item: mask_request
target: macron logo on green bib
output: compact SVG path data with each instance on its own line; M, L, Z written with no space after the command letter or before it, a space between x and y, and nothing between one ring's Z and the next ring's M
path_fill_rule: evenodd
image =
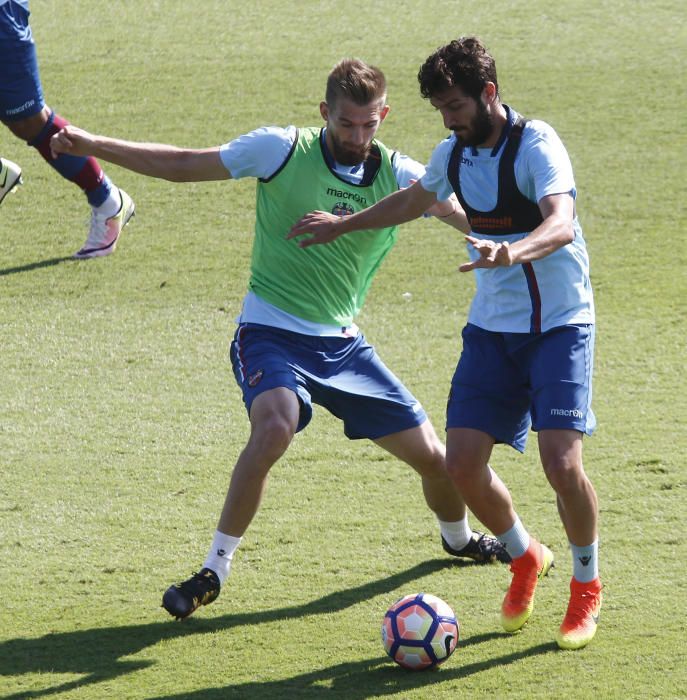
M339 199L350 199L360 204L365 208L368 206L366 197L356 192L347 191L329 187L326 192L327 195L333 196Z

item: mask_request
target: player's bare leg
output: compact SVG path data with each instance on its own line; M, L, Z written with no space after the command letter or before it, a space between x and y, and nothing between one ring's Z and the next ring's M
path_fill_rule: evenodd
M532 613L535 590L538 582L549 570L553 564L553 555L546 547L530 537L515 512L509 491L488 464L494 444L493 437L481 431L462 428L454 428L447 431L447 469L464 497L469 508L497 537L512 557L511 570L513 575L509 589L502 603L501 616L503 627L511 633L522 628Z
M564 649L578 649L588 644L595 635L602 601L602 586L598 573L598 505L596 493L583 468L582 455L582 434L573 430L544 430L539 433L539 445L541 458L547 478L556 492L558 509L570 544L573 561L573 576L570 583L570 598L566 614L557 635L557 644Z
M504 532L513 526L516 516L509 491L488 464L495 440L485 432L464 428L449 428L447 432L447 454L446 459L448 473L465 501L467 506L482 523L494 533Z
M456 488L446 469L446 452L431 423L427 420L419 426L374 440L378 445L411 466L421 477L424 496L428 506L435 514L439 522L442 536L442 545L445 551L454 556L467 558L482 562L498 560L509 561L509 557L501 545L493 538L480 532L473 531L469 526L465 502Z
M432 425L428 420L419 426L374 440L378 445L402 461L408 464L420 475L426 502L440 520L452 521L464 519L467 512L465 504L453 485L445 468L445 448L438 438Z
M190 615L200 606L214 601L219 594L221 586L228 575L234 553L258 509L265 491L270 469L288 448L297 428L299 413L298 397L290 389L276 388L258 395L252 403L250 412L251 432L248 442L236 463L212 545L201 571L182 583L171 586L163 595L163 607L175 617L184 618Z
M233 471L228 491L218 524L218 530L235 537L242 537L258 509L267 484L269 470L281 457L290 445L297 427L300 407L296 394L288 388L276 388L258 395L253 402L250 413L251 433L247 444L238 459Z
M570 542L575 545L584 546L594 541L597 537L598 506L596 493L583 468L582 455L582 434L572 430L542 430L538 435L541 460L547 477L556 494L560 516Z

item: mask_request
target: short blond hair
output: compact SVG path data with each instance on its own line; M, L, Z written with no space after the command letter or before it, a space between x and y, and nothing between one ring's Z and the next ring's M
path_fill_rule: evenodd
M346 98L361 106L386 99L386 80L382 71L376 67L354 58L345 58L335 65L329 75L327 81L325 101L331 106L335 105L339 98Z

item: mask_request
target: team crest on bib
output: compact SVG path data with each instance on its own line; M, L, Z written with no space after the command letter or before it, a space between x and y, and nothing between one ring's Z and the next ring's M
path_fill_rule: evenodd
M337 202L332 209L332 214L339 216L345 216L354 214L354 210L352 206L346 203L342 202Z
M263 375L263 370L261 369L256 372L248 377L247 382L249 387L253 388L259 383Z

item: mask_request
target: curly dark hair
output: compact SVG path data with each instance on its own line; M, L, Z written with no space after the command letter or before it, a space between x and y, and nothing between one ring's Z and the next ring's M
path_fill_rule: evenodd
M458 87L469 96L478 100L486 83L491 82L495 84L498 93L496 66L493 58L479 38L472 36L457 39L438 49L428 57L420 69L418 75L421 94L425 99L454 86Z

